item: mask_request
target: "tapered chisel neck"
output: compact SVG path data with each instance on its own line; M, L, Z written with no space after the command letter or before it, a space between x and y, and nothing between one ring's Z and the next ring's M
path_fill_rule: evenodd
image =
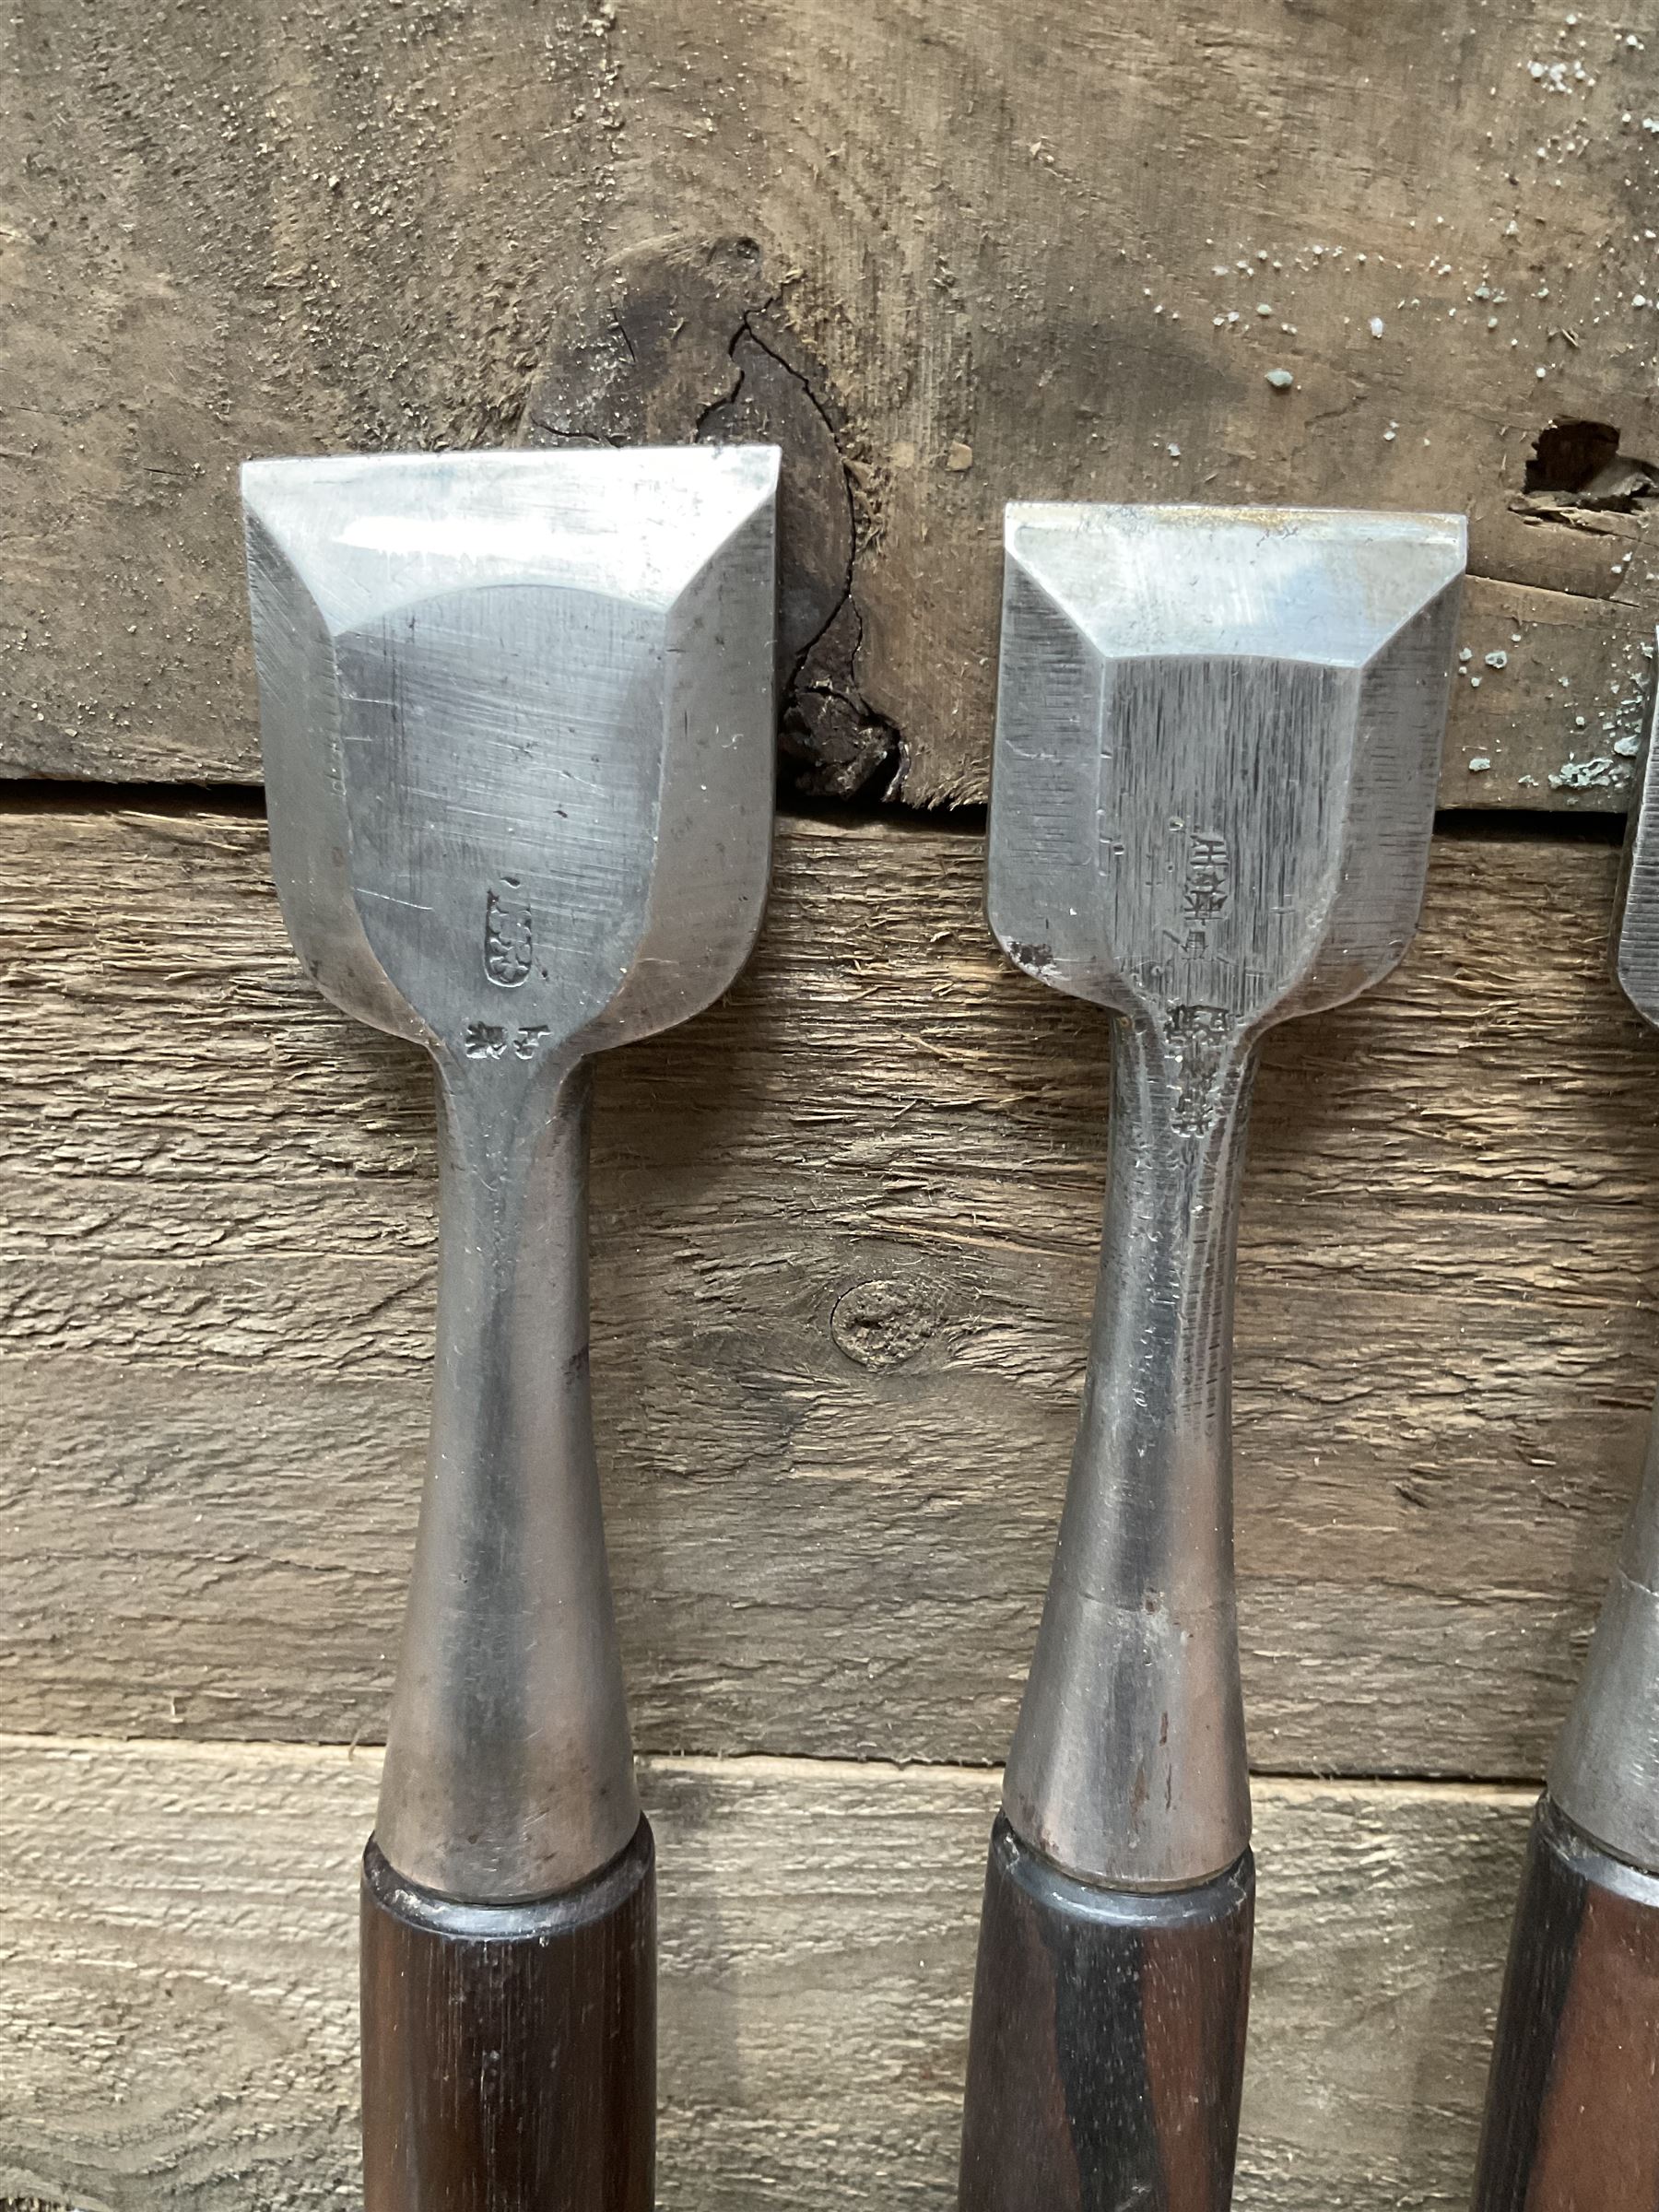
M499 1900L543 1897L579 1883L627 1845L640 1817L604 1541L588 1381L587 1214L588 1073L525 1065L510 1053L500 1060L441 1065L438 1346L430 1455L375 1834L396 1872L443 1896Z
M1053 1580L1006 1776L1004 1805L1014 1830L1066 1872L1119 1888L1165 1888L1200 1882L1233 1865L1249 1842L1249 1798L1237 1653L1231 1528L1230 1347L1238 1200L1253 1063L1253 1046L1211 1008L1179 1007L1114 1022L1109 1180L1089 1366Z

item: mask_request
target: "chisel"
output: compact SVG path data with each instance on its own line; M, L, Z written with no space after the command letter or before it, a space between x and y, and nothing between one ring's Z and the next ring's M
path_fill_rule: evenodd
M274 875L295 947L323 993L350 1015L425 1047L437 1064L440 1275L431 1442L374 1834L365 1854L361 1910L365 2212L649 2212L654 2202L654 1850L637 1792L605 1550L588 1385L586 1169L590 1055L684 1020L723 992L748 954L764 906L771 832L776 451L732 449L488 453L253 462L242 480Z
M1476 2212L1652 2212L1659 2204L1659 1408L1655 1409L1645 1469L1578 1689L1557 1745L1533 1822L1497 2024L1474 2198ZM1613 957L1617 978L1642 1017L1659 1027L1659 764L1651 727L1643 795L1632 816Z
M1417 926L1433 817L1466 532L1459 516L1027 503L1007 509L1001 660L989 833L988 913L993 933L1019 969L1114 1013L1108 1184L1091 1351L1055 1561L993 1833L973 2000L960 2182L962 2212L1214 2212L1229 2203L1238 2129L1253 1909L1246 1748L1235 1626L1230 1466L1231 1309L1239 1185L1256 1050L1271 1025L1348 1000L1394 967Z

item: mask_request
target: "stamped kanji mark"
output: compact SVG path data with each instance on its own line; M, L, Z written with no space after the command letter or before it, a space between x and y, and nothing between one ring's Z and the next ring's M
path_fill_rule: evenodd
M1226 839L1218 835L1194 833L1190 837L1182 893L1184 911L1189 920L1201 924L1220 915L1227 908L1231 888L1231 856Z
M529 976L535 958L531 911L526 905L508 895L520 889L517 877L504 877L500 890L491 886L487 894L484 963L488 979L503 989L521 986Z
M1181 1005L1170 1008L1166 1034L1173 1052L1175 1096L1172 1117L1176 1131L1186 1135L1201 1135L1209 1124L1215 1090L1226 1056L1231 1018L1226 1007L1206 1005Z
M510 1055L523 1061L533 1060L547 1032L547 1025L511 1028L482 1022L473 1022L468 1025L463 1036L463 1051L471 1059L503 1060Z

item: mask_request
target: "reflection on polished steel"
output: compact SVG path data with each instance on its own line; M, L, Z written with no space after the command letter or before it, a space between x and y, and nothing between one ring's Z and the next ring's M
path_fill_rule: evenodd
M775 450L734 448L453 454L253 463L242 477L274 872L294 944L323 991L349 1014L425 1046L436 1060L440 1117L440 1265L432 1442L375 1833L397 1873L441 1894L480 1902L543 1897L577 1884L628 1844L641 1818L606 1561L589 1403L585 1187L588 1055L686 1019L721 993L745 960L763 912L771 823Z
M1002 654L990 828L988 917L1008 957L1037 978L1114 1012L1109 1182L1093 1337L1076 1451L1041 1629L1005 1781L1005 1811L1018 1832L1065 1871L1111 1887L1182 1888L1229 1868L1249 1842L1249 1797L1235 1625L1230 1469L1231 1304L1239 1182L1255 1049L1271 1024L1351 998L1394 966L1417 925L1430 836L1465 543L1463 518L1453 516L1021 504L1007 510Z
M1642 1486L1625 1534L1581 1684L1557 1746L1549 1774L1549 1794L1568 1818L1611 1854L1659 1875L1659 1410L1656 1406ZM1659 1027L1659 736L1658 705L1650 723L1644 788L1631 817L1621 909L1615 933L1615 967L1619 982L1644 1018Z

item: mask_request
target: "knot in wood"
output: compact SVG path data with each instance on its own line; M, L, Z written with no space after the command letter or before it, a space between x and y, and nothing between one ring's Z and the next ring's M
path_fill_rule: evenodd
M936 1287L925 1282L876 1277L848 1289L837 1300L830 1315L830 1331L839 1348L857 1364L877 1370L899 1366L915 1355L933 1335L939 1321Z

